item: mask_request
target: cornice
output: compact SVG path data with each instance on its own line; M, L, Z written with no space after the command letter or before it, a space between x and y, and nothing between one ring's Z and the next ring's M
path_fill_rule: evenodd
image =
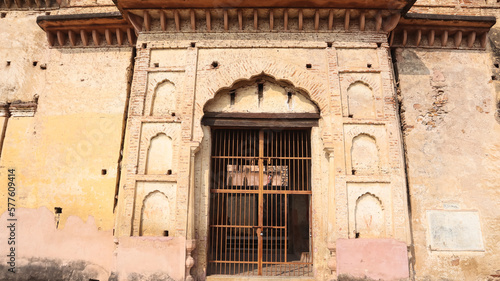
M24 102L18 101L10 103L0 103L0 117L33 117L37 109L37 99L33 100L35 101Z
M152 9L128 10L126 17L135 29L136 33L147 32L231 32L327 32L350 32L369 31L386 33L392 30L398 23L400 16L399 11L385 10L345 9L335 9L271 8L230 8L224 9Z
M444 48L473 49L485 49L487 42L487 34L496 21L495 17L481 16L465 16L409 13L402 16L400 10L349 9L321 8L212 8L208 9L136 9L110 13L41 16L37 18L38 25L46 32L49 45L53 47L116 47L135 46L138 33L218 33L222 32L243 33L248 32L255 33L320 32L324 33L335 32L358 32L361 37L365 32L389 34L389 43L391 47Z
M487 35L490 29L496 22L496 18L489 16L469 16L449 15L427 14L413 14L407 14L401 18L396 28L391 33L389 43L391 47L409 47L430 48L453 49L485 49L487 42Z
M119 47L134 46L136 41L136 35L127 21L123 19L122 14L116 11L111 13L76 14L62 15L55 15L41 16L37 17L37 23L46 33L49 46L54 47L88 47L92 48L105 47Z

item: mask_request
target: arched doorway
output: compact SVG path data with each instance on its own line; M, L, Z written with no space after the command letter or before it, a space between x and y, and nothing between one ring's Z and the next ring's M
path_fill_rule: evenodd
M205 114L201 124L211 127L210 184L210 202L209 213L207 274L281 276L312 276L312 228L311 224L312 170L311 127L317 126L319 115L318 109L303 92L286 83L281 83L264 75L251 80L238 83L230 89L221 90L205 107Z

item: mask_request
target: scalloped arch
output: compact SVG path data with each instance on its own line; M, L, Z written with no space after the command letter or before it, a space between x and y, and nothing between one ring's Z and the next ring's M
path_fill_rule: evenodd
M197 102L197 109L201 109L201 114L204 106L208 100L213 99L216 93L225 88L229 88L239 81L244 80L249 80L253 77L261 75L265 75L271 77L277 81L282 80L289 81L295 88L303 90L308 96L318 107L322 113L327 113L329 105L328 102L328 87L324 84L328 77L322 77L318 74L311 71L278 61L271 60L263 62L263 61L256 62L248 59L243 59L235 62L231 67L219 68L212 79L206 79L205 89Z
M375 198L379 203L381 207L382 210L384 210L384 206L381 199L376 195L370 192L366 192L362 194L356 199L356 208L357 210L357 206L359 202L362 198L362 197L367 196L371 196Z

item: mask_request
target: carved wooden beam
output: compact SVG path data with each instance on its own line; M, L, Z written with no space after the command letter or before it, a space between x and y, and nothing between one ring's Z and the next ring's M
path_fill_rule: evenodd
M121 29L117 28L115 34L116 32L116 42L118 45L119 46L123 45L123 31Z
M110 45L108 46L112 45L113 41L112 40L111 30L109 29L105 29L105 37L107 45Z
M405 30L407 29L403 30L403 38L402 45L405 46L406 46L407 42L407 30Z
M443 31L443 32L441 36L441 44L444 48L447 44L448 40L448 31L447 30Z
M433 29L429 31L428 42L429 42L429 46L433 46L435 41L435 30Z
M92 37L94 45L95 46L99 46L100 44L100 36L98 32L96 31L98 30L92 30Z
M301 9L299 9L298 18L298 26L299 30L302 30L303 28L303 10Z
M422 36L422 31L420 28L418 31L417 29L416 38L416 46L418 47L420 44Z
M455 34L454 39L455 47L458 48L460 47L462 40L462 31L457 31Z
M151 31L151 17L148 11L146 10L144 10L143 13L144 25L143 25L145 29L145 31Z
M142 25L144 21L144 19L134 14L130 13L128 13L128 17L129 21L132 25L137 33L138 33L142 31Z
M80 30L80 36L82 43L84 46L88 46L89 43L88 38L88 34L86 30Z
M328 23L328 30L333 30L334 24L334 12L331 8L329 12Z
M160 11L160 24L162 31L166 31L167 27L167 19L166 15L164 11Z
M288 19L289 17L288 13L288 9L285 9L284 12L284 30L288 30Z
M129 45L133 47L134 46L136 41L136 36L134 31L130 28L128 28L127 31L127 37L129 44Z
M64 46L65 44L65 36L63 32L63 31L58 30L56 34L57 34L57 39L60 46Z
M481 37L480 43L482 48L485 48L487 43L488 33L486 32L484 32Z
M257 30L258 30L258 10L256 9L253 10L254 20L254 29Z
M274 28L274 12L272 8L269 13L269 22L270 30L273 30Z
M178 31L180 31L180 16L178 10L175 10L174 13L174 20L177 32Z
M473 31L469 33L467 42L467 46L468 48L472 48L476 39L476 33L477 32Z
M392 31L398 25L401 15L400 13L395 13L397 14L392 14L392 15L388 17L384 25L383 26L383 30L386 32Z
M50 46L54 46L55 41L55 37L53 33L49 31L46 31L47 38L49 45Z
M211 31L212 27L211 29L211 15L210 10L206 10L205 12L206 16L206 21L207 31Z
M347 32L349 30L350 22L350 10L348 9L346 9L345 14L345 18L344 27Z
M238 15L238 22L240 32L242 29L243 31L243 14L241 9L238 9L237 13Z
M229 28L229 24L228 13L227 9L224 9L223 13L224 29L225 30L227 31Z
M365 19L366 15L364 11L361 11L360 14L359 19L360 31L364 31L365 29Z
M316 9L314 19L314 27L315 31L318 31L319 27L319 20L320 16L319 18L320 14L319 16L319 10Z
M94 46L97 47L100 45L100 35L97 30L92 30L92 38Z
M195 12L192 8L190 11L191 27L192 31L195 31L196 29L196 17Z
M68 31L68 36L71 46L75 46L77 45L77 41L75 32L74 32L71 30Z
M382 21L383 21L381 12L380 11L378 12L377 13L375 17L376 27L376 32L379 32L381 30L382 26Z

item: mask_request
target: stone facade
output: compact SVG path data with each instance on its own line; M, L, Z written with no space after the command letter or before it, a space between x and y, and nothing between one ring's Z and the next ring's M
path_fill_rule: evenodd
M287 1L288 7L246 6L237 1L228 6L191 7L172 1L171 6L155 7L155 1L144 1L145 9L137 9L135 1L91 1L26 2L5 0L0 7L0 103L0 178L2 203L15 198L15 216L11 216L8 204L0 204L1 223L7 225L9 216L17 218L15 234L15 273L9 272L9 232L0 231L1 249L0 280L246 280L252 277L214 275L209 271L212 180L213 127L203 121L208 112L248 117L266 113L275 116L319 116L310 129L311 156L309 237L310 249L300 260L312 262L312 271L307 280L500 280L500 237L500 193L500 95L497 27L491 27L500 5L489 1L388 1L383 9L368 4L312 1L307 8ZM292 125L278 119L265 121L282 129ZM15 181L16 195L8 193L8 185ZM9 181L9 169L15 169L15 179Z

